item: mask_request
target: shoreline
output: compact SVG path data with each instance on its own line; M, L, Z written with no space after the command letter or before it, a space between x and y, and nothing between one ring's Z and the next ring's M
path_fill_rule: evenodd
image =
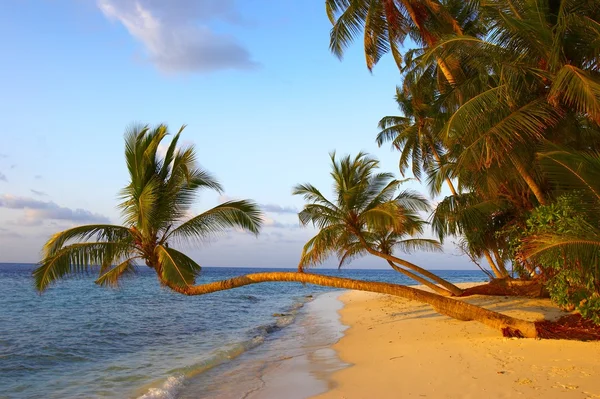
M600 342L590 342L504 338L497 332L479 323L458 321L435 313L430 306L391 296L358 291L344 291L339 298L345 306L339 311L342 323L348 327L341 339L332 346L341 361L350 365L329 375L330 391L311 397L317 399L387 398L412 397L445 398L505 398L519 396L525 398L600 398L600 381L597 377L600 371ZM544 318L554 319L566 314L546 299L472 296L467 301L507 314L529 320ZM461 289L478 283L461 283Z

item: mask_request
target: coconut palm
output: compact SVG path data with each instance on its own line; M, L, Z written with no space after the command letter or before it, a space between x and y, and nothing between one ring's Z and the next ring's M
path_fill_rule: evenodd
M131 182L122 190L120 207L125 225L89 225L76 227L57 233L44 245L43 258L34 273L37 290L44 290L54 281L75 274L87 271L95 265L99 265L99 276L96 282L101 285L117 285L121 277L134 272L136 263L143 262L149 267L155 270L161 283L170 286L185 287L192 286L201 268L195 261L172 246L195 240L202 240L228 228L239 228L258 235L261 224L261 213L257 205L247 200L228 201L191 218L189 215L198 191L207 188L221 193L222 187L210 174L196 165L196 156L193 147L178 149L177 144L184 126L174 137L162 158L159 154L159 146L168 134L167 126L161 125L154 128L134 126L125 134L125 156Z
M395 248L407 254L417 250L426 251L442 251L441 244L437 241L432 239L416 238L406 238L423 232L422 225L426 222L418 220L418 227L414 230L408 228L404 231L399 233L391 229L385 230L378 230L365 233L365 240L369 246L381 252L392 255ZM339 258L339 268L349 263L356 258L366 256L368 252L360 241L356 240L355 241L336 251ZM435 284L419 275L399 266L390 260L385 260L392 269L410 278L431 289L441 295L448 296L452 295L451 292ZM304 266L301 259L302 268L309 265ZM309 260L311 256L307 253Z
M391 52L399 68L401 68L402 58L400 47L407 37L418 44L428 47L435 45L441 35L452 32L462 34L461 26L445 7L439 1L433 0L326 0L325 4L328 17L333 26L330 35L330 48L335 55L341 58L345 50L362 32L364 37L364 48L367 66L371 70L374 66L385 53ZM438 58L438 66L449 83L454 84L455 78L450 63Z
M205 284L193 285L201 267L193 260L171 246L190 240L200 240L231 227L238 228L257 234L261 226L261 213L253 202L245 200L227 202L191 218L186 218L198 190L205 188L220 191L222 187L210 174L196 166L194 148L177 149L177 144L181 130L175 135L163 158L159 154L158 147L168 133L166 126L161 125L153 129L146 127L134 127L126 135L126 159L131 181L121 192L122 200L120 205L125 225L94 225L77 227L55 234L44 246L43 257L34 273L35 288L42 293L53 283L68 276L84 274L98 266L100 275L96 282L101 285L116 285L122 277L135 272L135 262L143 262L155 271L161 284L179 293L187 295L201 295L257 283L277 281L307 283L339 288L363 290L393 295L430 304L436 311L460 320L476 320L508 335L538 337L538 332L534 323L514 318L464 302L406 286L376 282L369 282L305 273L284 272L256 273ZM422 200L406 198L405 204L419 204Z
M387 116L381 119L379 123L380 131L376 139L379 146L386 142L391 142L393 147L401 152L399 164L400 173L404 174L410 163L413 176L421 182L423 172L430 174L436 168L442 167L445 163L443 158L446 151L437 135L443 126L445 117L436 106L435 91L430 80L424 85L420 82L409 82L405 81L403 87L396 87L396 101L403 116ZM456 187L447 175L444 179L453 195L457 194Z
M308 203L299 214L300 221L303 225L312 224L319 229L319 233L307 242L303 250L300 265L301 269L307 265L320 263L333 253L343 254L347 248L357 242L369 253L417 272L437 283L455 295L460 295L463 291L453 284L414 264L389 253L383 252L370 245L367 238L370 233L381 230L391 230L398 234L406 233L407 224L419 222L416 212L429 210L429 204L420 194L405 190L397 193L401 182L389 173L376 173L380 163L362 152L353 158L347 156L337 161L334 152L331 156L335 200L331 201L321 194L319 190L310 184L297 185L294 189L294 195L302 195Z
M486 39L465 35L446 37L431 47L421 61L460 57L463 70L487 71L485 84L479 85L479 92L469 96L449 118L440 138L450 150L460 143L455 152L457 170L474 166L485 169L495 164L511 165L512 174L520 175L540 205L549 202L545 180L535 159L535 145L545 139L562 140L566 136L560 132L577 130L583 132L600 121L600 76L598 68L598 29L600 18L595 2L583 2L568 0L554 2L521 0L508 3L503 1L491 1L481 8L488 22ZM589 141L583 145L598 145L598 135L588 135ZM569 141L573 141L574 135L567 135Z

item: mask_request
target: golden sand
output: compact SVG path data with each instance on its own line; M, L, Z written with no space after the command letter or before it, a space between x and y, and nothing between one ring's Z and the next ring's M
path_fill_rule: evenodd
M558 340L509 339L502 337L499 333L479 323L457 321L435 313L429 306L386 295L349 291L340 297L345 306L340 312L342 322L349 326L344 336L334 347L341 359L352 365L333 374L330 383L332 389L316 398L367 398L371 399L402 398L600 398L600 342L581 342ZM536 299L476 296L466 299L472 303L513 316L535 321L544 317L552 319L565 314L545 299Z

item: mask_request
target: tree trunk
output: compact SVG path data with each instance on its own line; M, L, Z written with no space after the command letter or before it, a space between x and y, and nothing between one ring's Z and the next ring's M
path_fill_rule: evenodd
M540 205L546 205L546 201L541 189L535 181L531 175L526 169L520 161L511 157L511 160L516 169L533 193L538 201Z
M331 287L365 291L392 295L415 301L429 304L438 312L452 318L464 321L477 321L502 332L505 336L517 336L531 338L537 338L537 332L534 323L518 319L482 308L463 301L445 297L432 293L406 286L379 282L371 282L306 273L290 272L267 272L249 274L225 280L193 286L182 287L164 282L167 286L177 292L187 295L202 295L219 291L231 289L247 285L265 282L295 282L312 284Z
M491 256L490 252L486 249L484 251L484 255L491 267L493 271L496 278L502 278L504 277L496 265Z
M451 296L452 294L451 292L445 289L440 287L429 281L407 270L401 268L396 265L391 261L387 261L390 266L396 271L420 283L433 290L439 294L443 296Z
M419 273L444 287L454 295L459 297L462 293L464 291L453 284L426 270L412 263L396 257L376 250L371 247L360 233L355 232L355 234L366 250L371 254L392 262L397 263Z
M493 252L494 256L500 272L502 273L504 277L509 277L510 275L508 271L505 266L504 261L500 255L498 249L494 247Z
M388 254L381 252L377 251L370 247L363 237L359 234L356 234L359 239L361 243L370 254L377 256L389 261L399 264L417 272L426 277L439 284L446 289L456 296L460 296L462 294L463 290L462 290L453 284L426 270L412 263Z

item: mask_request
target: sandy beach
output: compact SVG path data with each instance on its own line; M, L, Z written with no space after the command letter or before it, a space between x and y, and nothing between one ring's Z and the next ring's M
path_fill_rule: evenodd
M341 340L333 346L340 358L350 366L332 374L329 392L315 397L321 399L348 398L600 398L600 342L582 342L554 340L508 339L479 323L457 321L436 313L428 306L390 296L349 290L339 297L345 306L340 311L342 323L349 326ZM467 301L517 317L534 320L544 317L552 319L564 314L548 300L519 298L474 296Z

